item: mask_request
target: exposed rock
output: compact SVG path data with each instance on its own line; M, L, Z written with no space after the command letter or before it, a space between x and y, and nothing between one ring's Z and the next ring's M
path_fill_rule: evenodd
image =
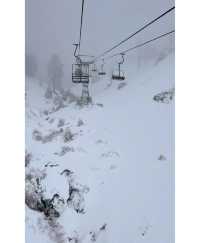
M69 176L73 174L73 172L67 169L63 170L60 174L62 175Z
M158 160L162 161L166 161L167 160L165 156L161 154L158 158Z
M68 128L66 128L66 129L63 136L64 140L65 144L66 143L73 140L74 136L74 134L72 134L71 130Z
M68 90L66 91L62 91L62 97L64 101L68 101L69 103L76 102L78 99L79 98L72 93L70 92L72 91Z
M54 130L47 135L42 138L42 142L45 143L50 142L56 137L62 134L63 133L63 129L62 128L58 130Z
M65 124L65 120L63 119L59 119L57 127L60 128L58 127L63 127Z
M72 187L70 187L69 196L68 200L67 198L67 203L69 207L71 207L78 213L85 213L84 211L84 207L85 207L83 194L77 189Z
M72 147L68 146L63 146L60 152L55 152L54 154L59 156L63 156L67 153L69 152L73 152L76 150Z
M67 169L60 174L66 176L69 186L69 196L67 200L67 205L72 208L78 213L84 214L85 212L85 203L84 194L89 192L89 188L76 182L75 177L73 172Z
M96 144L107 144L107 142L102 140L103 139L98 139L96 142Z
M147 225L143 226L139 228L141 236L144 237L146 236L151 228L151 225Z
M108 224L105 224L101 227L100 228L101 231L106 229L107 225Z
M123 82L119 84L117 88L119 90L123 88L128 84L124 82Z
M53 118L49 120L49 123L52 124L53 123L55 119Z
M47 162L49 163L45 164L45 167L58 167L60 165L58 164L52 164L51 162Z
M52 198L50 199L45 199L41 198L41 210L44 214L47 217L51 219L60 217L60 212L62 212L64 207L65 207L65 203L64 199L63 199L58 195L60 194L54 194Z
M79 119L77 123L78 128L79 127L83 125L84 125L84 123L82 119Z
M32 134L34 140L38 141L42 141L43 138L42 137L41 131L40 133L38 130L34 130Z
M65 201L58 194L54 194L52 198L45 198L44 196L45 188L42 187L41 182L46 176L46 172L32 169L26 173L25 188L25 200L26 204L30 209L43 213L47 218L51 219L59 217L61 212L62 212L65 205Z
M106 158L115 156L116 157L120 157L119 153L118 153L114 151L107 151L109 152L102 153L101 156L102 157Z
M25 156L25 167L29 166L30 162L32 159L32 154L26 151Z
M33 139L35 139L37 141L41 141L43 143L51 142L54 138L63 133L63 129L62 128L58 130L55 130L51 131L48 135L42 136L42 133L40 131L36 130L34 130L32 136L33 134Z
M49 111L48 110L44 110L43 113L43 114L47 116L48 114L49 116Z
M103 226L98 229L100 230L95 231L91 231L90 234L91 238L89 239L93 242L96 242L99 236L102 232L103 231L105 231L107 226L107 224L104 224Z
M44 190L41 185L41 180L43 180L46 176L46 175L43 171L31 169L26 172L25 181L25 200L26 204L29 208L37 211L42 212L42 204L41 199L43 195L44 191Z

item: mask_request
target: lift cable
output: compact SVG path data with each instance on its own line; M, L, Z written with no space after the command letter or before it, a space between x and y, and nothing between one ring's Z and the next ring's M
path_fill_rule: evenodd
M163 13L159 16L151 21L135 32L133 33L129 36L123 40L118 43L119 44L114 45L114 46L103 53L95 58L94 61L95 61L103 56L107 54L113 50L118 47L122 44L124 43L136 35L145 29L149 26L156 22L157 21L161 18L168 14L169 13L176 8L175 7L174 5L173 7L168 10L167 11Z
M80 54L80 50L82 35L82 30L83 20L84 6L85 0L82 0L81 16L80 32L79 37L79 52Z
M152 42L162 38L171 34L175 32L175 30L173 30L171 31L166 33L158 36L152 39L137 45L124 51L118 53L108 57L105 59L110 59L119 55L128 53L129 52L136 49L148 44Z

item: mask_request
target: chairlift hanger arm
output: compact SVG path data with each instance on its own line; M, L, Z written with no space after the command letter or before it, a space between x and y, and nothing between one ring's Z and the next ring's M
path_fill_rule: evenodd
M103 70L105 62L103 58L102 60L101 69Z
M77 53L77 51L79 44L72 44L75 46L74 57L77 58L79 56L75 53Z
M122 57L122 61L118 63L120 64L120 65L124 63L124 56L125 54L124 53L120 53L121 57Z

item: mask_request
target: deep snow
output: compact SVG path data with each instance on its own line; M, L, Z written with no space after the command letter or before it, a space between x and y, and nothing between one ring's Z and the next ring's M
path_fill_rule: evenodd
M43 114L43 110L50 110L53 105L51 101L47 101L44 97L45 87L40 86L37 80L27 80L26 95L26 148L33 156L26 170L37 169L44 172L46 176L42 182L45 197L50 198L56 193L66 200L69 195L69 186L68 179L59 173L66 169L73 172L73 178L76 184L90 189L83 193L84 201L84 214L78 213L67 205L63 208L60 217L50 224L43 214L26 207L26 243L49 243L74 242L88 243L96 241L98 243L174 243L174 120L174 99L168 103L160 103L153 100L154 95L174 88L174 55L170 54L163 60L156 64L152 64L137 76L133 76L130 68L124 86L119 88L120 81L113 81L107 76L89 85L94 104L88 107L80 108L72 103L61 109L48 115ZM36 141L33 136L33 130L40 131L43 137L54 131L59 131L58 123L60 119L64 119L63 131L54 136L49 142ZM74 135L72 140L66 143L63 139L63 133L67 127ZM81 86L71 88L74 92L79 93ZM69 146L65 155L61 153L63 147ZM77 127L80 118L84 123ZM56 165L51 167L49 164Z

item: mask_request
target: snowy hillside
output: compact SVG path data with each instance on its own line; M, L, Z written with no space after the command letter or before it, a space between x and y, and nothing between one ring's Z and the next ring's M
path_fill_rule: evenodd
M128 77L124 82L112 81L107 77L91 84L90 89L94 104L83 108L77 107L75 102L63 104L60 109L55 109L55 101L44 99L45 87L40 87L36 80L27 80L26 95L26 215L26 243L89 243L93 242L102 243L174 243L173 220L173 206L174 140L172 136L174 129L174 55L170 54L165 59L151 65L143 72L134 77L129 70Z

